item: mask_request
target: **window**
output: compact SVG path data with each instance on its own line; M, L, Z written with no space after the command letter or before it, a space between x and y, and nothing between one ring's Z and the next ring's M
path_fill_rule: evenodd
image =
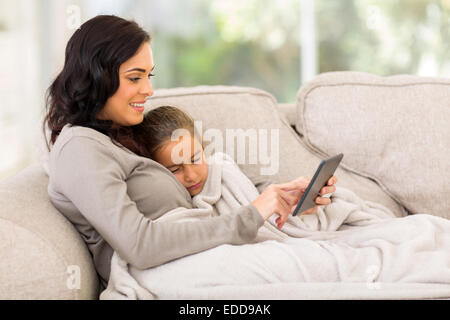
M170 0L114 0L5 0L0 3L0 102L0 142L2 146L0 157L0 180L38 160L40 135L39 121L43 115L45 90L63 65L65 45L76 27L81 23L98 14L114 14L135 20L152 34L152 45L156 66L154 82L155 88L203 85L231 85L256 87L272 93L279 102L294 102L298 87L316 74L330 71L349 70L373 73L382 76L402 73L429 76L450 77L450 0L394 0L390 1L374 0L337 1L331 0Z

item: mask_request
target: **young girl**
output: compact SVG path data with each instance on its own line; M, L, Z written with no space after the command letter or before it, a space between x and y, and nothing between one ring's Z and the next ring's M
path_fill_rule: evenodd
M194 127L194 120L187 114L178 108L170 106L162 106L150 111L144 116L144 120L138 125L133 127L133 137L134 145L123 143L139 155L153 159L169 170L194 198L204 190L211 167L212 158L206 159L200 137ZM251 203L266 221L276 212L279 216L275 221L280 230L295 207L301 195L305 190L310 179L301 177L296 180L301 188L294 187L292 183L287 184L272 185L263 191L263 196L259 197L257 193L250 197ZM241 177L236 177L237 181L231 181L230 192L239 197L236 193L240 183L246 183L255 189L248 178L241 173ZM287 201L283 201L281 206L271 200L271 194L275 188L280 193L279 187L283 190ZM328 186L323 188L320 193L322 195L334 192L337 178L333 176L328 182ZM215 156L215 160L224 160L227 164L238 168L229 156L222 154L217 154L221 159ZM332 201L328 198L318 197L315 202L319 205L327 205ZM317 212L317 206L302 213L309 214ZM178 130L177 139L171 139ZM219 203L217 198L214 204Z

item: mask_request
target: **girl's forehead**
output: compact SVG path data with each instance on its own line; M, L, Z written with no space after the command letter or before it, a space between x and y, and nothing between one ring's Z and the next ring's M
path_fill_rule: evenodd
M201 143L197 139L193 137L180 137L180 139L176 141L169 140L156 152L157 154L158 162L164 162L165 166L175 165L183 163L191 163L192 158L202 152L203 150Z

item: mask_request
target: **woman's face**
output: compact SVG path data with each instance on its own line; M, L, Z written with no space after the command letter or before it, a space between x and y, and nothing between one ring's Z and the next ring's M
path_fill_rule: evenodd
M178 141L174 141L170 140L159 149L156 152L154 160L160 163L173 173L179 182L187 189L191 196L195 196L202 191L208 175L208 167L201 144L198 140L193 137L183 137Z
M98 118L102 120L112 120L115 125L126 126L131 126L141 123L143 119L144 104L147 97L152 96L154 92L150 81L151 73L154 69L154 65L151 47L149 42L144 42L133 57L123 63L119 69L119 74L120 84L118 90L106 102L105 106L99 113Z

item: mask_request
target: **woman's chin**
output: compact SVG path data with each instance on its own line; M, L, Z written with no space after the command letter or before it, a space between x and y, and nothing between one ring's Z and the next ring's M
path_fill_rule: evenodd
M143 120L144 119L143 114L137 114L139 115L135 115L131 118L130 118L128 122L130 126L132 126L140 124Z

